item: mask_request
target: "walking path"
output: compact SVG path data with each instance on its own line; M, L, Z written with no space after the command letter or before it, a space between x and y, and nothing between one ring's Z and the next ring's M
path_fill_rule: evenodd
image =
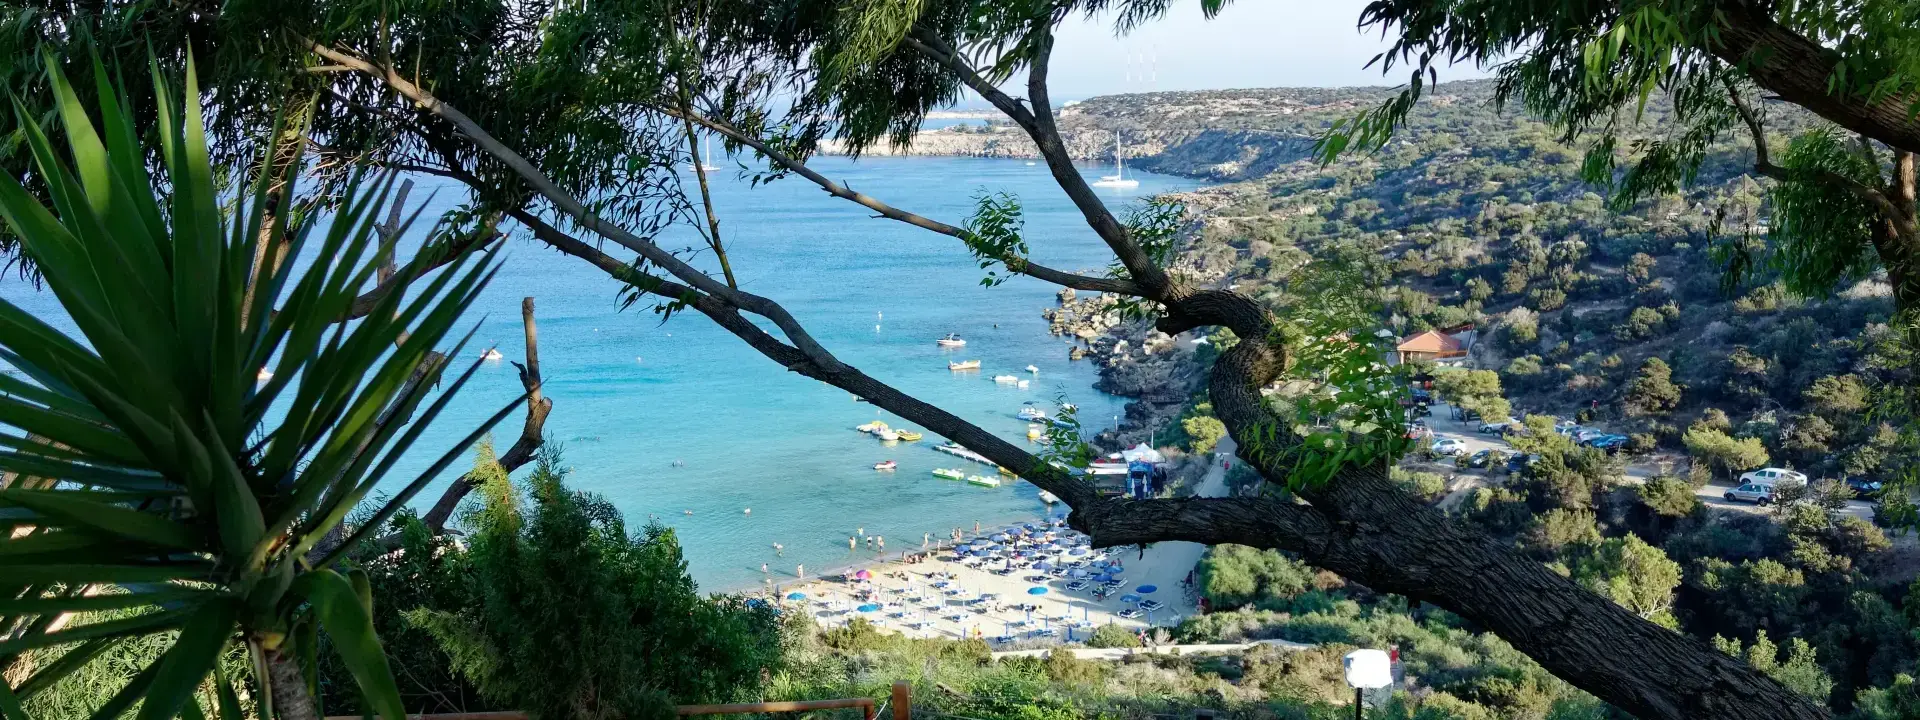
M1166 645L1138 648L1072 648L1073 655L1079 659L1114 660L1137 654L1178 654L1183 655L1236 652L1262 645L1274 646L1284 650L1294 651L1316 647L1312 644L1294 642L1280 639L1270 639L1243 643L1229 643ZM1052 649L1033 649L1029 650L1001 651L992 653L992 657L996 659L1007 657L1038 657L1050 653Z

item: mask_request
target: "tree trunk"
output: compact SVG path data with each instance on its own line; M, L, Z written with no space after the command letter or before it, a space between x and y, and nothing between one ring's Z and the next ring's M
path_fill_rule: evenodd
M266 667L275 720L323 720L314 699L309 693L304 674L296 658L278 651L262 649Z

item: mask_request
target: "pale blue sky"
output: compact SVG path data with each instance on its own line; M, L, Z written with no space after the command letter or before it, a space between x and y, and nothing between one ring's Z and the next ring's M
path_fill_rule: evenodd
M1375 32L1363 34L1355 27L1366 0L1310 0L1304 1L1240 0L1230 3L1214 21L1202 18L1199 0L1178 0L1166 16L1123 37L1115 37L1110 20L1069 19L1059 34L1049 79L1055 97L1066 99L1127 92L1302 86L1398 85L1408 77L1397 66L1389 78L1364 65L1389 44ZM1478 68L1463 66L1442 70L1440 81L1486 77ZM1133 58L1131 74L1140 76L1129 82L1129 58ZM1150 74L1146 57L1153 58Z

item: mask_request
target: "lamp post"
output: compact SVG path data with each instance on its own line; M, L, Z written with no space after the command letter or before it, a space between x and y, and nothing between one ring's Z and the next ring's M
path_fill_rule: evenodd
M1391 658L1387 652L1375 649L1360 649L1348 653L1344 658L1345 680L1355 691L1355 720L1363 720L1363 694L1365 690L1387 687L1393 683Z

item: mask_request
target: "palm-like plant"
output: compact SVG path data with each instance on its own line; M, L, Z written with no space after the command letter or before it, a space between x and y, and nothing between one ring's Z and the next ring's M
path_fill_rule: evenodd
M350 194L323 233L265 221L268 179L224 192L208 159L191 62L181 105L173 106L157 69L160 177L152 177L119 95L95 62L101 128L96 128L70 85L51 73L70 165L20 106L14 106L51 208L29 195L15 177L0 177L0 215L22 242L82 337L73 337L0 300L0 358L20 374L0 374L0 670L35 648L69 648L54 661L8 673L25 678L15 687L0 682L0 720L23 718L20 702L131 637L178 631L170 648L96 711L95 718L116 718L138 703L140 720L223 715L313 719L312 661L321 628L350 667L370 706L390 720L404 715L371 621L365 579L331 568L514 405L510 403L398 492L359 530L345 533L341 521L381 480L472 374L471 368L421 411L444 363L433 350L492 275L487 263L461 257L410 293L388 292L364 319L345 322L354 299L393 252L374 230L392 178ZM245 643L253 659L256 707L243 712L232 680L215 671L216 657L233 642ZM122 619L87 624L85 612L138 610ZM261 248L285 247L284 262L255 262ZM211 685L216 707L203 709L195 694Z

